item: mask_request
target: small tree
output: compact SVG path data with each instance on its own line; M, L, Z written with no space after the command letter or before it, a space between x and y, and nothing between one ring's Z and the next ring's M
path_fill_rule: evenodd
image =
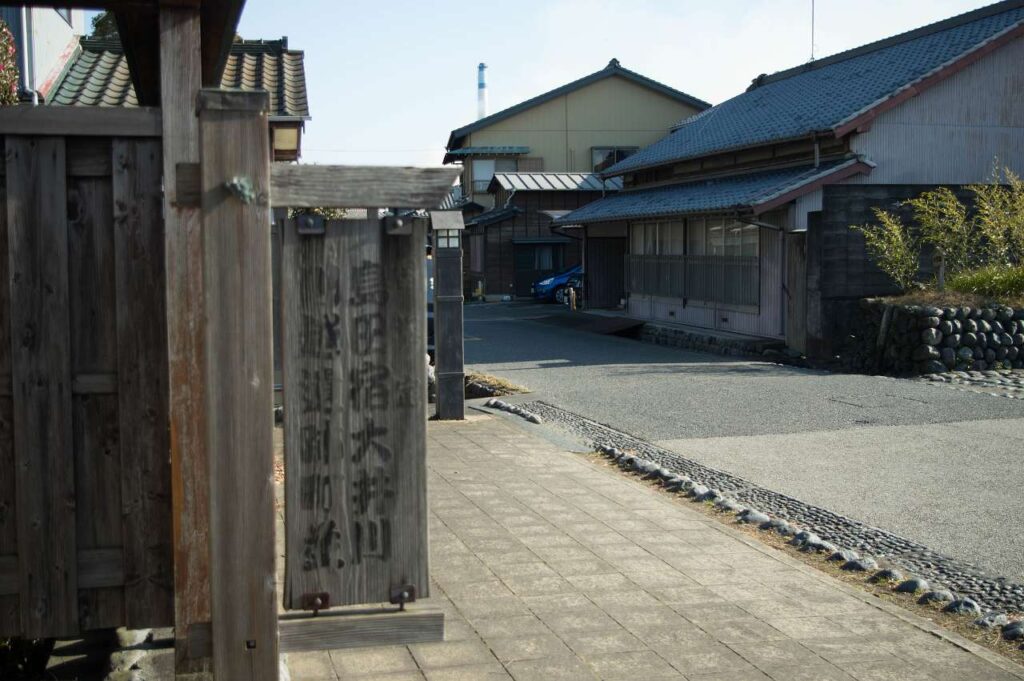
M91 32L90 37L96 39L108 39L119 40L119 35L116 20L114 14L108 11L104 11L93 17L91 21Z
M982 241L980 245L988 264L1005 266L1024 263L1024 181L1010 169L995 167L989 184L973 185L968 188L975 194L975 228Z
M17 58L14 38L5 22L0 19L0 106L8 106L18 103L19 71L17 64Z
M874 212L878 224L874 225L852 226L851 228L861 233L864 237L867 249L878 265L904 291L913 285L919 269L919 261L920 245L917 239L896 215L884 210L876 208Z
M906 202L913 210L914 219L919 228L922 242L934 246L937 263L937 289L942 292L945 288L946 273L957 273L967 268L969 264L968 258L974 244L972 224L967 220L967 209L949 188L941 187L935 190L923 193L919 196Z

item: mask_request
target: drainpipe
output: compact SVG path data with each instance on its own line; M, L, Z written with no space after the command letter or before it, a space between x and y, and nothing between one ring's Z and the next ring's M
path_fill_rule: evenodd
M814 137L814 167L817 169L820 165L820 143L819 139L816 134Z
M28 9L22 5L20 19L22 39L22 68L24 76L25 87L31 94L31 102L33 106L38 105L38 94L35 89L30 67L30 48L31 42L28 24Z

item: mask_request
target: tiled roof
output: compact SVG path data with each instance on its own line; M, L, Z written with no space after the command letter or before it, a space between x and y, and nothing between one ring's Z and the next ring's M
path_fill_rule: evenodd
M592 173L546 172L500 172L495 174L488 190L495 190L499 186L505 190L526 191L616 191L622 188L622 178L614 178L604 181L597 175Z
M248 40L233 43L221 81L221 87L245 90L266 90L270 93L271 119L293 118L304 120L309 118L303 58L303 52L287 49L287 39L274 41ZM56 105L101 106L139 106L122 47L117 40L97 40L82 38L78 50L53 90L48 103Z
M485 212L478 215L465 221L466 226L485 226L511 219L523 211L515 207L498 207Z
M447 164L459 159L467 157L480 156L486 157L495 156L515 156L528 154L531 149L527 146L508 146L479 146L465 147L449 151L444 155L443 163Z
M651 218L726 211L746 212L803 187L807 187L839 171L847 169L860 161L854 158L822 163L819 167L805 166L770 170L643 190L618 192L590 203L556 220L556 224L584 224L631 219Z
M439 210L448 210L463 209L473 207L482 210L483 207L472 201L470 196L463 194L463 190L461 185L454 185L449 192L441 202L438 207Z
M651 89L701 111L711 105L701 100L623 67L618 60L613 58L605 68L584 77L485 117L451 132L446 148L451 151L460 147L467 135L546 102L577 90L604 79L615 76L621 77Z
M665 138L623 160L601 174L608 176L722 151L808 136L814 133L831 133L854 116L870 109L944 67L1020 26L1024 16L1024 0L1009 0L904 34L769 76L758 78L748 91L683 121Z
M530 149L526 146L475 146L473 147L466 147L450 151L448 154L452 156L467 156L490 155L520 155L529 153Z

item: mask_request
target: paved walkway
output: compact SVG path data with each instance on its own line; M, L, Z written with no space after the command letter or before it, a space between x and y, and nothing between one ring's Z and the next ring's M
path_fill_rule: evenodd
M564 452L501 417L477 416L466 422L429 425L429 454L433 603L447 613L447 640L442 643L290 655L289 664L294 681L321 681L341 679L404 681L509 680L523 681L592 680L787 681L880 680L995 681L1024 679L1024 670L899 609L884 604L704 516L682 502L576 454Z
M567 313L555 305L488 304L466 306L466 366L529 387L535 398L666 448L759 485L902 536L945 555L1024 585L1024 532L1004 518L1024 516L1024 466L1019 465L1024 429L1024 401L960 390L963 386L931 385L918 381L822 372L682 350L621 338L577 331L564 325ZM772 457L760 457L762 441L771 447Z

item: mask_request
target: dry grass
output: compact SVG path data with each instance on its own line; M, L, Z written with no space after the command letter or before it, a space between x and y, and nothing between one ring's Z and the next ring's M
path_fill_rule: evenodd
M918 291L912 291L896 296L881 298L884 302L895 305L912 305L942 307L958 307L962 306L981 307L993 302L992 298L979 295L948 290L943 292L929 289ZM1015 308L1024 307L1024 297L999 297L998 303Z
M476 372L468 372L465 380L480 383L487 386L493 391L496 396L503 396L530 392L528 388L513 383L503 378Z
M954 615L941 612L942 604L918 605L915 595L898 593L894 590L895 584L874 584L867 581L871 573L858 573L841 570L839 563L828 562L825 554L801 552L795 547L788 544L789 538L772 531L763 531L752 525L737 522L734 514L721 511L709 503L696 503L678 494L666 491L658 481L643 481L650 486L673 498L676 502L740 531L762 543L810 565L851 586L869 593L890 604L898 606L999 654L1020 665L1024 665L1024 651L1020 647L1020 642L1009 642L1002 640L999 628L985 629L973 625L974 616ZM618 470L618 466L598 452L587 455L597 463ZM1022 619L1022 613L1011 614L1010 619Z

